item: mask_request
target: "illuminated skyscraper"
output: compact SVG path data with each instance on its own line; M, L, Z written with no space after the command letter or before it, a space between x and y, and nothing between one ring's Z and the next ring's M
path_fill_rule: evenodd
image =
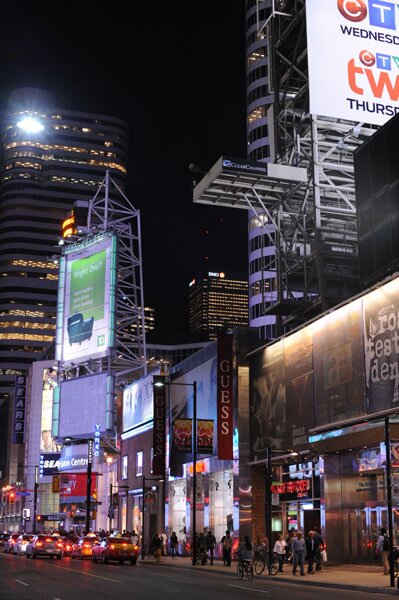
M126 188L127 164L127 125L122 121L113 117L56 108L52 95L45 91L32 88L20 88L10 95L3 129L0 200L0 275L2 282L0 293L0 398L5 395L16 374L22 373L32 361L37 360L53 339L55 328L57 285L57 260L62 222L76 200L91 200L108 170L123 192Z
M193 279L189 285L189 319L191 332L204 332L211 340L216 338L218 332L238 326L248 326L248 283L246 275L228 274L221 272L209 272Z

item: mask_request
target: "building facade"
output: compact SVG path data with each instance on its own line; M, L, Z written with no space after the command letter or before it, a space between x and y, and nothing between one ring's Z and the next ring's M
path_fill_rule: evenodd
M248 326L248 283L245 275L227 274L220 272L208 272L193 279L189 285L189 321L190 331L194 333L202 332L208 335L210 340L216 339L218 332L240 326Z
M32 361L37 360L54 339L58 271L57 260L60 248L58 244L61 234L61 224L76 200L91 200L105 176L106 169L110 170L112 177L123 191L126 187L127 163L127 128L124 122L112 117L57 108L54 99L48 92L32 88L23 88L14 91L9 97L4 127L1 158L0 219L0 272L3 282L0 294L0 397L8 394L16 375L23 373Z

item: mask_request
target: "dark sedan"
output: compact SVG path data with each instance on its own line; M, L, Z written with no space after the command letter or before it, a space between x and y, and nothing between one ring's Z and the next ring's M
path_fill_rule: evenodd
M121 564L125 561L129 561L131 565L136 565L139 552L139 547L133 544L130 538L116 537L110 537L97 542L93 546L92 560L95 562L100 559L103 563L107 563L110 561L117 561Z
M36 558L40 556L47 556L51 558L56 557L59 561L62 557L63 550L63 546L60 536L51 536L40 534L39 535L35 535L31 541L28 545L26 549L26 558L32 557L32 559Z

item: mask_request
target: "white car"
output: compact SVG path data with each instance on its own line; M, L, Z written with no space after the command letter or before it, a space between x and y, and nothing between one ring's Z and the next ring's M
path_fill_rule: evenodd
M12 553L16 555L26 554L26 549L28 544L31 540L33 537L33 535L27 534L21 534L17 539L12 548Z

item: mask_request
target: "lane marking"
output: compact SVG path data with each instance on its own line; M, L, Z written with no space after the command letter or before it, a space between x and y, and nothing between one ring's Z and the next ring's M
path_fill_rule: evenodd
M117 580L88 573L80 571L59 566L55 567L58 569L64 570L75 573L91 577L109 581L119 583L124 583L120 580Z
M228 584L228 587L230 587L247 590L256 592L261 593L269 594L269 592L268 591L242 586L230 584Z
M20 584L25 586L29 586L29 584L25 582L24 582L21 580L14 580L18 583L20 583Z

